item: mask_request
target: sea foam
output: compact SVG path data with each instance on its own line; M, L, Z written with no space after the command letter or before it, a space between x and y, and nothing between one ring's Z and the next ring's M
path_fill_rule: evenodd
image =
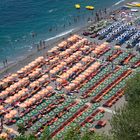
M126 0L121 0L116 3L113 5L118 5Z
M70 33L76 29L72 29L67 31L66 31L59 34L53 37L47 39L44 41L49 41L55 39L66 35Z

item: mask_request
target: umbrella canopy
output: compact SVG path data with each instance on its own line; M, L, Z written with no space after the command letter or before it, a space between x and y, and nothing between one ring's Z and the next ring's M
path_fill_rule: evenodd
M0 107L0 111L4 110L4 108L1 104Z
M10 114L6 114L4 117L7 119L11 119L13 117L12 114L8 113Z

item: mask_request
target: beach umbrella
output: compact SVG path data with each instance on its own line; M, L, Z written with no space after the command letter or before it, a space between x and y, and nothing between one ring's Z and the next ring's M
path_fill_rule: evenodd
M47 79L50 77L46 74L41 77Z
M53 69L51 71L50 69L50 74L55 74L56 71Z
M40 95L36 94L33 96L36 100L37 100L41 98Z
M48 106L48 104L44 102L45 103L43 103L40 105L44 108Z
M9 119L13 118L12 117L12 114L8 113L10 114L6 114L4 117L4 118Z
M122 48L118 45L117 45L113 48L118 49Z
M57 77L56 82L61 83L63 82L63 79L59 78L58 79Z
M70 86L65 86L65 88L68 92L69 91L73 88Z
M8 91L2 91L0 94L1 99L2 98L6 97L9 93Z
M43 83L47 80L46 79L42 77L38 79L38 82L42 84Z
M31 103L32 103L36 102L36 98L32 97L33 98L30 98Z
M21 119L17 121L18 126L19 125L24 124L24 121Z
M81 74L78 76L78 77L82 79L85 79L86 78L85 75Z
M75 83L73 84L78 85L79 83L79 81L75 80L73 80L72 83Z
M12 110L11 109L10 114L14 116L18 113L17 110Z
M74 83L70 83L69 85L72 89L73 87L74 89L75 85Z
M48 121L44 118L42 118L38 121L41 123L46 123Z
M0 107L0 111L4 110L4 108L1 104Z
M5 139L9 138L8 137L8 134L4 132L3 131L0 135L0 138Z
M19 106L19 107L24 108L28 107L27 106L25 103L21 103Z
M43 124L38 121L35 125L36 126L38 127L36 128L40 128L42 125Z
M13 128L9 128L7 129L8 133L10 133L11 134L15 132Z
M50 92L54 91L53 90L53 87L51 86L47 86L46 89Z
M31 118L32 117L34 116L33 112L31 110L27 115L27 117Z
M35 109L31 112L35 115L37 115L39 113L38 110Z
M5 103L9 104L13 102L13 99L9 98L5 100Z
M35 132L39 129L35 126L32 126L31 129L31 131Z
M42 106L40 105L35 108L40 111L41 109L42 111Z

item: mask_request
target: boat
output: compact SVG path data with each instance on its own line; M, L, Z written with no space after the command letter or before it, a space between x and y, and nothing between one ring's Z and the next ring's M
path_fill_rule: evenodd
M140 3L134 2L130 3L127 3L128 6L136 7L140 7Z
M86 6L85 8L89 10L94 10L94 6Z
M81 7L80 4L75 4L75 8L78 9L82 8Z

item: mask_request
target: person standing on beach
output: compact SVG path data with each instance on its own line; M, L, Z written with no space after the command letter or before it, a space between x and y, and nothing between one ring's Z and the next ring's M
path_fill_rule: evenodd
M46 45L45 41L43 39L42 45L43 43L43 49L45 49Z
M5 64L8 65L8 62L6 57Z

